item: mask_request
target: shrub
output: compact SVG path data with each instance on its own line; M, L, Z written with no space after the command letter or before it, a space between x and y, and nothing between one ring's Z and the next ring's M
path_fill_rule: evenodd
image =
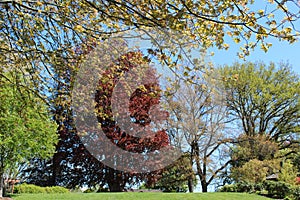
M296 200L300 200L300 188L298 185L297 187L293 187L291 190L291 194L289 195L289 199Z
M220 188L219 191L220 192L237 192L237 185L236 184L232 184L230 185L226 185Z
M257 192L265 190L264 189L263 184L261 183L256 183L258 184L254 184L253 187L254 191Z
M14 193L19 193L17 194L25 193L29 193L33 194L40 193L46 193L45 188L37 186L32 184L28 184L24 183L25 184L16 185L14 188Z
M25 184L16 185L14 189L14 193L20 194L25 193L35 194L38 193L68 193L69 191L69 190L63 187L58 186L50 187L42 187L31 184L29 184L23 183Z
M263 184L265 189L268 191L268 196L276 198L283 198L287 196L291 193L291 189L290 185L284 182L278 181L279 182L271 181L265 181Z
M258 194L266 195L273 198L279 198L281 199L286 198L286 200L300 200L300 187L293 187L289 184L285 182L277 181L279 182L271 181L264 181L263 183L259 183L255 184L252 183L242 182L236 184L226 185L222 187L217 191L222 192L241 192L252 193L254 192Z
M292 185L295 185L296 183L295 177L297 177L297 171L296 169L290 161L285 161L285 163L284 163L280 173L279 174L279 181L282 181L288 183Z
M226 185L220 188L219 191L222 192L242 192L251 193L255 191L255 185L251 183L242 182L240 183L228 185Z
M45 189L46 193L69 193L69 190L63 187L58 186L55 186L51 187L46 187Z
M237 189L237 192L250 193L254 191L254 185L250 183L244 182L240 182L242 183L238 183L236 184L237 188L236 186Z

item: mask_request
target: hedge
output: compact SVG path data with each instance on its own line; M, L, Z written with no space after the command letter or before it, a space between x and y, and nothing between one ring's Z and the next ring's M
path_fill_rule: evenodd
M42 187L31 184L29 184L23 183L25 184L16 185L14 188L14 193L20 194L25 193L35 194L38 193L69 193L69 190L63 187L58 186L48 187Z
M238 192L251 193L255 193L268 196L268 197L280 199L286 198L284 199L289 200L300 200L300 186L292 186L289 184L284 182L278 181L264 181L264 182L256 184L243 182L238 183L229 185L226 185L218 189L219 192Z

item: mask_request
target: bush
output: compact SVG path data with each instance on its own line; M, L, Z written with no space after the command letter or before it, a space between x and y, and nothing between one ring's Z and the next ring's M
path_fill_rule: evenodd
M268 196L274 198L283 198L287 196L291 193L291 186L288 184L284 182L278 181L279 182L271 181L265 181L263 184L264 188L268 191Z
M232 184L230 185L226 185L220 188L219 191L220 192L237 192L237 185L236 184Z
M250 183L242 182L240 183L228 185L224 185L226 186L221 187L219 191L222 192L240 192L251 193L255 191L255 185Z
M250 193L254 191L254 185L250 183L242 182L241 183L237 183L236 186L237 186L236 189L237 187L237 192Z
M29 184L23 183L25 184L16 185L14 189L14 193L20 194L25 193L35 194L40 193L68 193L69 191L69 190L63 187L58 186L50 187L42 187L31 184Z
M300 200L300 188L298 185L297 187L293 187L291 190L291 192L289 196L288 195L288 199L295 200Z
M264 189L263 184L261 183L257 183L253 185L253 188L255 192L263 191Z
M236 184L226 185L220 188L218 192L239 192L254 193L266 195L272 198L279 198L281 199L286 198L286 200L300 200L300 187L292 187L287 183L279 181L278 182L272 181L265 181L262 183L253 184L251 183L241 182Z
M69 193L69 190L63 187L58 186L55 186L51 187L46 187L45 189L46 193Z
M40 187L32 184L28 184L24 183L25 184L16 185L14 188L14 193L19 193L17 194L26 193L34 194L39 193L46 193L45 188Z

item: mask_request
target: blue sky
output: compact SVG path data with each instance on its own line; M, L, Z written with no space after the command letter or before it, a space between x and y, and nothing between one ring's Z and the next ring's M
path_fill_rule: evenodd
M259 45L254 52L251 52L251 54L247 59L247 61L255 62L256 61L263 61L266 63L272 62L277 63L282 62L288 62L292 67L294 71L300 75L300 41L296 42L297 43L290 44L284 41L280 41L274 37L270 37L266 39L268 43L272 43L273 45L266 54L260 47ZM214 49L215 56L210 59L217 65L231 64L237 61L242 62L244 61L237 57L237 53L239 50L240 45L244 44L237 44L232 41L229 37L225 37L225 42L229 44L230 48L226 51L227 50L218 50ZM265 9L267 12L275 9L275 5L271 4L266 4L266 0L262 1L255 1L255 3L250 7L254 10ZM295 12L299 12L299 9L292 3L287 3L290 11ZM283 16L278 13L276 20L280 21ZM299 29L299 21L294 22L295 27Z
M297 43L290 44L287 42L281 41L277 41L279 40L274 38L269 40L274 44L270 48L267 53L263 52L259 47L246 58L247 61L262 61L266 63L272 62L276 63L283 62L288 62L292 67L294 71L300 74L300 41L296 42ZM237 57L237 53L239 50L239 45L233 43L229 43L231 47L227 50L214 50L215 55L211 59L216 65L231 64L236 61L242 62L244 61Z

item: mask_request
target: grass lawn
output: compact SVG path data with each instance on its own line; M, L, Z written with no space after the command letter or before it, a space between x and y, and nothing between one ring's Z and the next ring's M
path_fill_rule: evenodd
M81 193L71 193L67 194L28 194L16 195L12 197L15 200L136 200L134 199L141 200L199 200L235 200L233 199L240 200L267 200L267 198L253 194L237 193L205 193L207 194L200 193L188 194L190 193L185 194L171 193L87 193L89 194Z

